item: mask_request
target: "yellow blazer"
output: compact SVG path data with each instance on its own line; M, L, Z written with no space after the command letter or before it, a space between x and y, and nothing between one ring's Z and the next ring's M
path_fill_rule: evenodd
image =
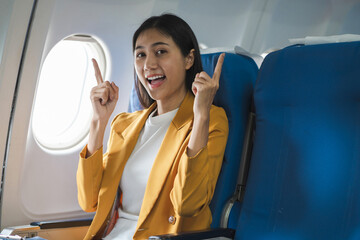
M167 131L151 170L139 216L136 231L132 239L146 239L152 235L198 230L209 228L212 219L209 205L213 195L218 176L220 171L228 134L228 122L224 109L212 105L210 112L209 138L207 146L201 150L195 157L188 157L186 151L192 129L193 117L193 108L194 96L188 92ZM102 155L102 148L85 160L86 146L80 154L80 159L77 173L78 199L80 205L85 212L97 211L84 239L100 239L106 222L109 217L125 165L136 144L139 135L149 115L155 108L155 103L147 109L133 113L122 113L116 116L112 122L107 154Z

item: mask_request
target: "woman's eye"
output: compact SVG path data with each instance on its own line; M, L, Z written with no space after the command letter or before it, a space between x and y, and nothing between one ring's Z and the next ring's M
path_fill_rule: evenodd
M164 50L160 49L162 50L158 50L157 49L156 54L159 55L166 53L166 50Z
M145 54L141 52L136 54L136 58L140 58L145 56Z

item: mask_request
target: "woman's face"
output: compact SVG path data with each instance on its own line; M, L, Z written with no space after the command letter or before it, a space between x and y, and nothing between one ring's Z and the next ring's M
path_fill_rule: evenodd
M155 29L148 29L141 33L136 41L134 56L134 63L137 75L142 84L145 88L152 99L156 100L156 101L174 105L178 102L178 107L186 94L185 78L186 74L186 70L192 66L192 56L183 57L180 48L176 45L172 38L163 34Z

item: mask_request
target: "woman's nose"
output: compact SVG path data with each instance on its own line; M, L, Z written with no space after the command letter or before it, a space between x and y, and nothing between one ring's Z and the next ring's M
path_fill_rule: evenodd
M157 66L157 61L155 56L149 55L147 56L146 57L144 65L144 70L148 70L155 69Z

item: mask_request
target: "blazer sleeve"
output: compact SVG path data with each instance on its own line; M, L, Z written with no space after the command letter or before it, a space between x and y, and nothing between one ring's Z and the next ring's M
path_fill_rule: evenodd
M188 217L192 217L196 216L204 210L209 205L213 195L218 177L221 167L225 150L228 134L228 121L225 112L222 108L213 107L210 113L209 134L207 146L202 149L193 157L187 157L186 149L182 154L179 165L177 174L175 178L173 188L170 194L170 198L175 211L179 216Z
M98 197L101 186L103 174L108 158L108 153L103 154L103 147L97 150L94 154L87 158L86 159L87 147L86 145L80 153L79 161L76 178L77 179L78 199L79 204L82 209L87 212L93 212L97 210ZM118 114L113 120L111 124L110 136L114 132L114 128L117 123L123 120L125 114ZM111 139L110 137L108 144L111 145Z
M98 196L100 189L103 172L104 169L103 164L103 156L106 157L106 154L103 155L103 147L97 150L94 154L87 158L86 157L87 147L86 145L80 153L80 157L76 176L77 178L78 200L80 206L83 210L87 212L91 212L96 211L97 207Z

